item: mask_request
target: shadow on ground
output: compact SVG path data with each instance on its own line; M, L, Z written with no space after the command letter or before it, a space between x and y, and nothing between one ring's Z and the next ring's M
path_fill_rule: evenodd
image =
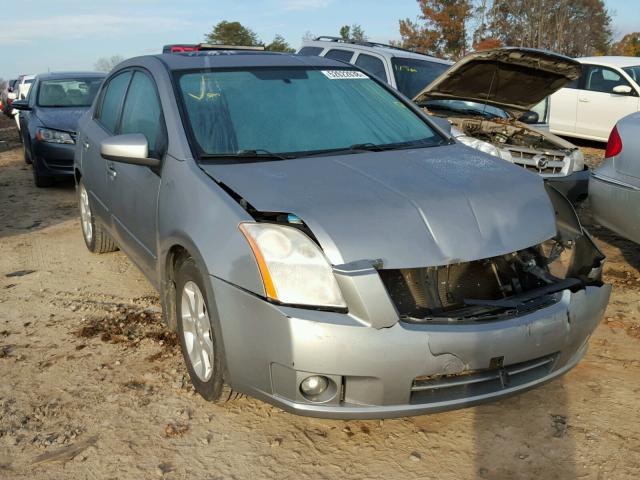
M54 186L47 188L37 188L34 183L32 175L32 167L24 162L21 148L14 149L0 153L0 238L27 233L57 224L78 216L73 179L56 182Z

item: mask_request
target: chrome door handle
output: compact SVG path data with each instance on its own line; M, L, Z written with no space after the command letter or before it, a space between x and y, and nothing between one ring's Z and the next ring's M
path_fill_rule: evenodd
M89 149L91 145L88 142L84 141L83 144L84 149L87 150Z
M589 99L581 97L579 99L580 102L588 103L589 101Z

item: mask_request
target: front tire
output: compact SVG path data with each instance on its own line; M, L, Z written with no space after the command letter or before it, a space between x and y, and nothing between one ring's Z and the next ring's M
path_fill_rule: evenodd
M89 195L82 181L80 180L77 188L82 232L85 243L89 251L98 254L112 252L118 249L116 244L106 232L100 222L96 220L92 213Z
M177 328L183 357L190 377L196 391L205 399L211 401L216 401L220 399L224 388L223 373L223 359L210 317L215 314L209 307L209 303L201 274L192 258L188 257L177 266L176 285L177 296L176 301Z
M32 157L32 168L34 181L35 185L39 188L45 188L50 187L54 184L54 179L48 176L44 176L39 172L38 161L36 157L35 162Z
M24 160L26 164L32 164L32 160L30 152L28 150L26 143L25 144L23 140L22 142L22 137L20 134L19 138L21 139L23 148L23 152Z

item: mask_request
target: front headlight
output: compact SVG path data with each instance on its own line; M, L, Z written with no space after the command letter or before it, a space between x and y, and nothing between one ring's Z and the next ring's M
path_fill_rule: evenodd
M478 150L485 153L492 155L499 158L502 158L499 149L493 145L487 142L465 135L455 137L455 139L467 146Z
M69 133L60 131L43 128L38 128L36 134L36 140L49 143L66 144L74 144L75 142Z
M307 236L297 228L267 223L242 223L239 227L249 243L259 267L267 297L285 304L327 307L334 308L345 308L346 306L330 265L320 248Z
M573 170L574 172L581 171L584 169L584 156L581 150L577 149L570 154L572 160Z

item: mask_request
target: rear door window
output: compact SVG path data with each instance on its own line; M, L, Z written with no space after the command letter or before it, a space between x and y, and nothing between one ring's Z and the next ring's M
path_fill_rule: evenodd
M349 63L353 56L353 52L351 51L340 49L330 49L325 55L326 58L328 58L344 62Z
M383 81L388 83L388 80L385 69L384 64L380 59L374 56L360 53L354 65L358 66L373 76Z
M102 98L99 111L96 117L101 124L111 133L115 133L116 131L120 110L127 87L131 78L132 73L128 71L116 76L109 80Z

